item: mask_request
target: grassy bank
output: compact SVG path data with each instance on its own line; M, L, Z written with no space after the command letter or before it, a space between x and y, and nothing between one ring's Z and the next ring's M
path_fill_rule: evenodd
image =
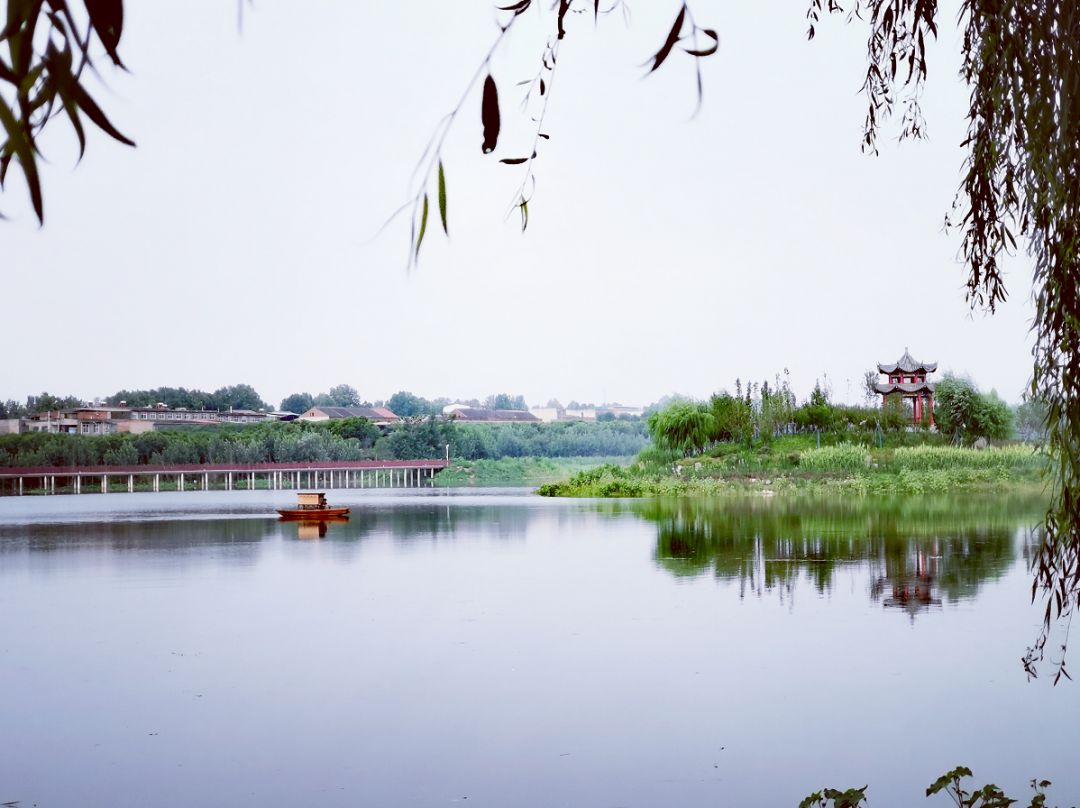
M452 460L450 466L435 476L435 485L441 487L484 486L529 486L561 480L601 465L606 468L618 468L632 461L632 457L609 457L603 458L587 457L553 458L526 457L522 458L512 458L472 460Z
M830 491L857 494L926 494L959 490L1040 489L1047 460L1026 444L983 449L930 445L880 449L848 444L806 448L804 439L780 439L770 446L752 450L732 448L689 459L673 459L648 450L629 466L606 465L581 471L564 481L541 486L538 493L548 496L615 497L671 496L744 492Z

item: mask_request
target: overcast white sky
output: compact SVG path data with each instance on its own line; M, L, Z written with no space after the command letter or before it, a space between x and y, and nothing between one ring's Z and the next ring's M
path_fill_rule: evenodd
M405 271L408 225L404 218L370 241L386 216L406 199L410 173L438 119L452 107L495 34L491 2L258 0L239 35L234 7L219 0L129 0L122 52L132 74L109 72L95 93L120 129L139 143L134 151L96 135L77 169L73 138L58 129L46 144L46 226L39 230L17 180L3 196L3 335L0 399L48 391L94 398L122 388L251 384L274 405L286 394L348 383L372 400L406 389L425 396L473 397L504 390L540 404L552 397L643 404L673 390L697 396L790 368L800 398L826 373L838 399L859 400L861 372L904 351L965 373L1015 402L1029 378L1030 269L1026 257L1010 263L1010 300L993 318L968 312L958 238L940 230L960 177L966 91L956 76L960 54L954 1L941 4L942 39L933 46L925 102L930 141L898 144L889 128L878 159L860 154L864 29L832 19L807 43L804 0L745 3L693 0L697 20L720 30L721 51L703 62L706 99L696 119L691 59L676 59L645 81L640 65L661 42L679 6L668 0L631 0L634 20L572 18L553 86L528 233L503 217L522 172L481 155L480 95L471 97L445 148L451 239L430 231L418 270ZM535 73L544 18L531 12L494 62L505 120L498 156L518 156L531 142L513 84Z

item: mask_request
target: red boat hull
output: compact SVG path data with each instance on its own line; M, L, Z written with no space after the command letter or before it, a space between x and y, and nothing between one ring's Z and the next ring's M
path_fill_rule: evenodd
M350 509L346 507L333 508L287 509L276 509L281 517L287 519L297 519L314 520L332 518L338 518L346 516L350 513Z

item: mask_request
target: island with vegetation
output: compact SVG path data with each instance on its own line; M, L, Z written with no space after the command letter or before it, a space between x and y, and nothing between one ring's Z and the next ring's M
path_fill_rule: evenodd
M786 379L778 377L773 384L736 385L736 394L719 393L706 402L678 400L651 414L646 422L653 442L629 464L607 464L582 471L566 480L541 486L537 493L548 496L607 497L665 496L757 491L766 494L813 490L861 493L919 494L964 489L995 489L1003 486L1042 489L1048 459L1036 446L1044 410L1035 402L1026 402L1013 410L993 393L983 393L967 378L947 376L936 386L935 424L927 418L915 426L902 402L891 400L882 408L834 405L820 383L803 405L797 405Z

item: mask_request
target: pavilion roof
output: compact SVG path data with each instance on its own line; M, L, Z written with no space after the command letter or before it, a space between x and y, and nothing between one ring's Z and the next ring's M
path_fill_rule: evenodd
M874 387L877 392L881 394L889 394L893 393L912 394L923 392L934 392L935 387L933 382L918 382L914 383L875 383Z
M878 363L878 369L880 373L891 373L902 372L909 373L917 371L934 372L937 368L937 362L924 362L916 360L910 355L906 347L904 353L895 363Z

